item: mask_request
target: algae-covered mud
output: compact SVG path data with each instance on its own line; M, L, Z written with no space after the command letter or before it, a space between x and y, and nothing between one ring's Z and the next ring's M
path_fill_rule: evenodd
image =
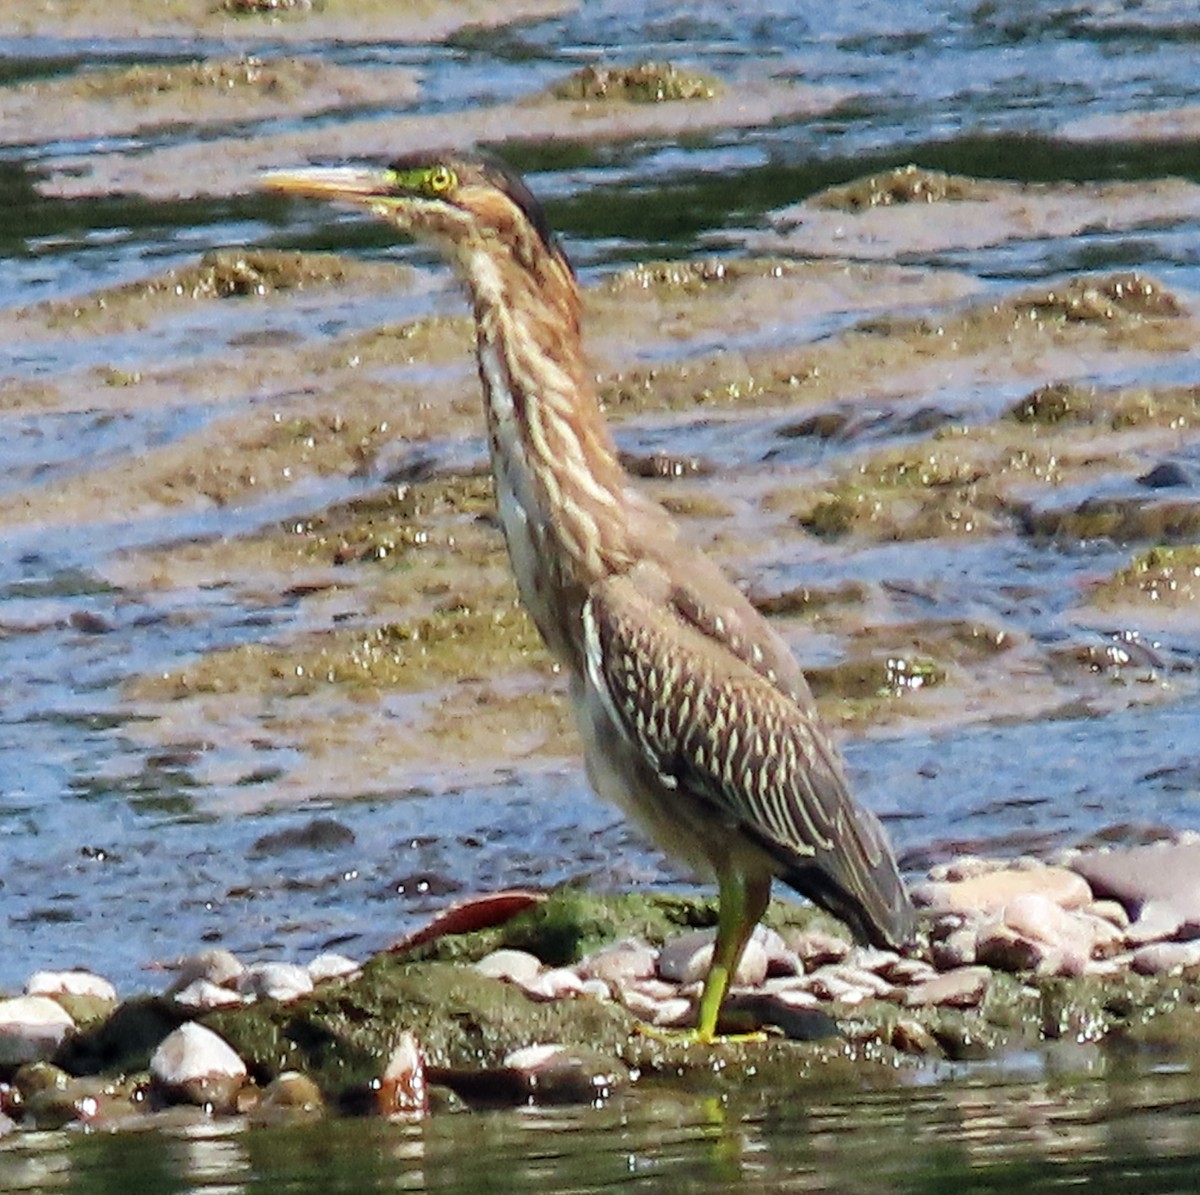
M1 6L0 254L0 995L30 994L5 1024L41 1016L39 1062L5 1062L0 1108L20 1126L159 1124L152 1158L133 1134L55 1139L14 1129L1 1146L0 1190L126 1171L155 1189L358 1180L358 1189L644 1185L649 1189L864 1189L983 1189L980 1176L1154 1191L1195 1185L1193 924L1170 901L1189 885L1118 899L1091 873L1088 903L961 913L939 889L1012 856L1069 865L1074 849L1186 840L1196 825L1200 560L1200 165L1194 133L1194 12L1181 2L1127 9L894 3L839 10L751 5L328 3ZM487 477L469 317L445 269L357 217L258 194L259 168L436 145L487 144L525 171L579 268L597 382L629 469L740 582L795 646L850 760L856 791L883 816L928 910L917 958L827 957L838 928L782 906L771 920L800 969L749 988L741 1015L776 1027L769 1042L678 1056L632 1027L687 1016L687 983L661 978L606 1004L578 960L628 936L656 947L712 922L705 894L588 793L558 676L515 598ZM477 892L563 889L556 902L603 894L565 954L516 923L393 956L375 953ZM201 1090L220 1117L185 1102L158 1047L194 1021L232 1044L242 1074ZM344 1119L412 1086L411 1046L424 1060L432 1114L413 1127ZM159 965L230 949L251 978L234 980ZM31 976L79 966L116 984L80 994ZM479 1110L552 1094L568 1104L525 1116ZM534 971L515 981L511 957L474 969L489 953L537 948ZM294 1118L323 1115L320 1150ZM517 1052L559 1043L570 1057Z

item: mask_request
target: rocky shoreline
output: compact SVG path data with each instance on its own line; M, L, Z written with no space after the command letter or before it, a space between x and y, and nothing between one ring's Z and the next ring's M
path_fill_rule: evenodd
M78 1124L115 1129L139 1127L155 1116L237 1116L259 1124L297 1116L361 1113L413 1119L446 1110L531 1103L591 1103L632 1085L708 1082L802 1087L808 1083L903 1084L952 1064L1001 1061L1023 1050L1074 1051L1074 1062L1144 1050L1189 1053L1200 1042L1200 838L1191 833L1147 845L1007 862L966 857L937 866L912 891L922 911L920 939L906 955L853 946L830 918L809 908L776 901L743 958L723 1028L732 1033L762 1030L765 1038L695 1046L670 1034L689 1023L713 938L712 902L638 893L598 899L573 890L502 893L458 903L388 952L361 963L329 953L302 965L243 962L220 948L168 963L164 991L120 1000L107 979L81 971L37 972L21 994L0 1000L0 1134Z

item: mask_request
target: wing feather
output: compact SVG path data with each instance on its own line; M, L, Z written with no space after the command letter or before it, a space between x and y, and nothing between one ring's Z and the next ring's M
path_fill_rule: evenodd
M898 943L907 935L911 910L889 846L878 821L851 797L841 760L813 714L676 609L661 572L640 567L631 573L607 579L592 588L585 612L589 680L601 693L611 713L669 789L678 788L716 815L717 827L728 824L765 848L777 861L782 878L828 908L871 941Z

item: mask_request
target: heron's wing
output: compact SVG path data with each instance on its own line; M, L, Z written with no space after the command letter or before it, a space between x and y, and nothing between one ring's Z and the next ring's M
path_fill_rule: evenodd
M674 610L679 618L722 647L788 697L806 715L816 719L816 706L804 675L788 644L777 634L748 599L708 557L680 539L676 525L660 507L635 490L628 491L631 516L638 523L636 541L648 546L648 559L636 567L633 574L638 588Z
M776 858L782 878L850 923L859 935L881 944L899 944L907 935L911 910L885 837L877 820L851 797L839 757L814 717L748 664L682 616L659 591L662 574L637 569L594 585L584 610L588 679L625 735L634 742L667 788L679 788L711 809L715 836L734 826ZM686 802L681 801L680 816L690 816Z

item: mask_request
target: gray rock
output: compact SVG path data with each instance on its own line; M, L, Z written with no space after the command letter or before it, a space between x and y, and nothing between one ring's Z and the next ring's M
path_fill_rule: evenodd
M1097 897L1117 900L1133 920L1128 932L1131 943L1143 943L1167 937L1200 937L1200 843L1183 841L1080 854L1068 865L1088 881Z
M685 984L702 980L707 975L712 959L716 930L697 930L681 934L667 941L658 957L658 975L665 980ZM732 982L739 986L755 986L761 984L767 975L767 952L761 940L752 936L745 948Z

